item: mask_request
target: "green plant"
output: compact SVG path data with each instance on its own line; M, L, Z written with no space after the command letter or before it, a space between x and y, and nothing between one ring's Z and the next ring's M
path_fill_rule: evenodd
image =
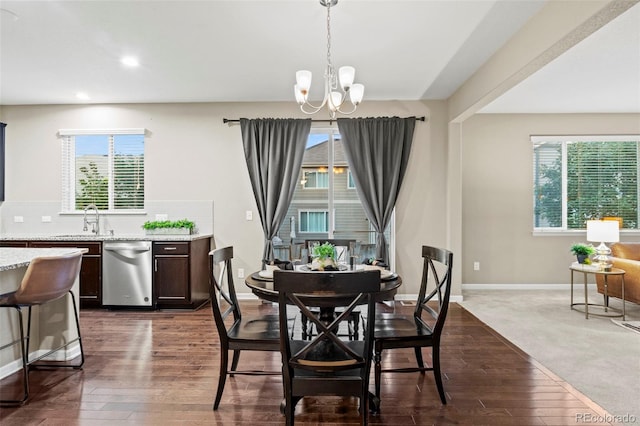
M195 227L195 223L186 219L175 221L168 221L170 220L162 221L148 221L141 226L146 230L158 229L163 228L186 228L191 230Z
M571 252L575 255L583 255L588 256L594 254L595 254L595 248L591 245L584 244L580 243L576 243L571 246Z
M322 244L317 244L313 246L312 252L312 256L321 259L325 259L329 258L335 261L335 248L330 242L326 242Z

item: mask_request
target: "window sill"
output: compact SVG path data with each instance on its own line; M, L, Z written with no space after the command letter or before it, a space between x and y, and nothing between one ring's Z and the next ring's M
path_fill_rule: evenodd
M145 215L148 213L143 210L133 210L125 211L99 210L99 216L110 215ZM59 212L58 214L61 216L84 216L86 212L82 211L71 211L69 212ZM92 209L89 214L91 215L94 214Z
M569 236L586 236L586 230L532 230L532 236L537 237L546 237ZM620 236L623 237L627 236L631 237L640 236L640 229L624 229L620 231Z

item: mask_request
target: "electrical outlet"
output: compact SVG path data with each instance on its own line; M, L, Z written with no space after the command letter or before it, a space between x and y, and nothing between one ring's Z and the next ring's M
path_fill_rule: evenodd
M158 221L167 221L168 219L168 215L166 214L156 214L155 216L155 220Z
M474 271L479 271L480 269L480 262L476 261L473 263L473 267Z
M238 278L244 278L245 276L245 272L243 268L239 268L238 271Z
M41 220L44 223L48 223L52 221L52 220L51 216L43 216L42 215Z
M17 223L23 223L24 221L24 217L22 216L14 216L14 222Z
M246 219L247 221L251 221L253 219L253 215L251 210L247 210L246 213Z

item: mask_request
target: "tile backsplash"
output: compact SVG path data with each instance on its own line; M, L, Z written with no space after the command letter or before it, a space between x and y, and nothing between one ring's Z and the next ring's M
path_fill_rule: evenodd
M60 201L22 202L0 201L0 235L23 234L78 234L83 233L83 214L60 214ZM198 233L213 234L213 200L183 200L177 201L167 200L165 201L146 201L145 213L129 214L125 213L109 214L100 214L100 228L103 235L113 229L115 234L143 234L142 224L147 221L166 216L167 220L178 220L186 218L195 222Z

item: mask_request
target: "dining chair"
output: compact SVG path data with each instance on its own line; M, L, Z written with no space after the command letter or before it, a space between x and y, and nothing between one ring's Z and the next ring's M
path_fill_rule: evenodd
M328 242L336 247L337 256L336 260L338 263L349 264L350 258L355 252L355 248L357 243L355 239L307 239L304 245L308 251L308 262L311 262L312 249L315 244L321 244ZM361 312L356 309L351 314L346 324L347 328L347 335L351 338L358 339ZM303 337L311 337L314 333L313 327L310 327L305 317L301 315L301 324ZM315 314L319 316L319 309L311 309ZM335 312L340 313L339 309Z
M305 240L305 246L308 251L308 261L311 262L312 249L315 244L323 244L327 242L333 245L336 249L336 261L339 263L349 264L349 257L354 253L356 245L356 239L321 239L309 239Z
M381 373L385 372L418 372L433 371L439 395L442 403L446 403L440 365L440 349L441 337L448 309L451 286L453 254L449 250L427 246L422 246L423 270L420 288L413 315L403 315L392 313L382 313L376 315L374 346L374 358L375 394L380 399ZM383 351L401 348L414 348L417 363L417 367L409 368L394 368L382 369L381 360ZM424 367L422 352L423 347L432 347L432 367Z
M14 308L18 314L19 338L3 347L19 344L23 374L23 398L14 400L0 400L1 405L23 405L29 397L29 386L28 375L30 370L40 367L57 368L69 368L80 369L84 363L84 355L81 337L78 312L75 297L71 289L79 277L82 259L82 252L78 251L70 254L58 256L36 257L29 264L18 289L12 292L0 295L0 308ZM29 344L31 336L32 307L45 304L61 298L68 294L71 296L75 319L77 338L70 339L66 336L59 336L60 341L65 341L62 345L43 354L34 359L29 360ZM78 341L80 353L80 360L76 362L48 362L44 359L56 352L67 347ZM28 308L27 332L25 337L22 310L24 306ZM9 326L11 322L7 322L2 325L3 329Z
M375 318L375 293L380 290L380 271L341 272L337 273L329 272L317 273L282 271L274 271L274 289L278 291L281 334L280 348L282 356L284 389L285 393L284 410L287 425L294 425L294 413L297 402L305 396L354 396L360 399L361 424L367 425L371 394L368 390L372 351L374 320L368 321L362 340L343 340L337 333L341 322L347 321L354 308L361 304L366 304L369 318ZM311 340L298 340L288 333L286 327L287 305L295 305L309 322L313 323L318 332ZM310 306L317 305L319 300L333 299L336 305L344 307L339 316L330 315L331 320L326 322L310 310Z
M280 339L279 318L277 314L248 317L242 315L235 289L232 270L233 247L229 246L210 251L210 296L213 315L220 342L220 365L218 385L213 410L218 409L223 393L227 375L279 375L282 371L248 370L237 370L241 350L276 352L280 350ZM229 351L233 351L231 368L227 367ZM287 320L286 325L293 329L293 320Z

